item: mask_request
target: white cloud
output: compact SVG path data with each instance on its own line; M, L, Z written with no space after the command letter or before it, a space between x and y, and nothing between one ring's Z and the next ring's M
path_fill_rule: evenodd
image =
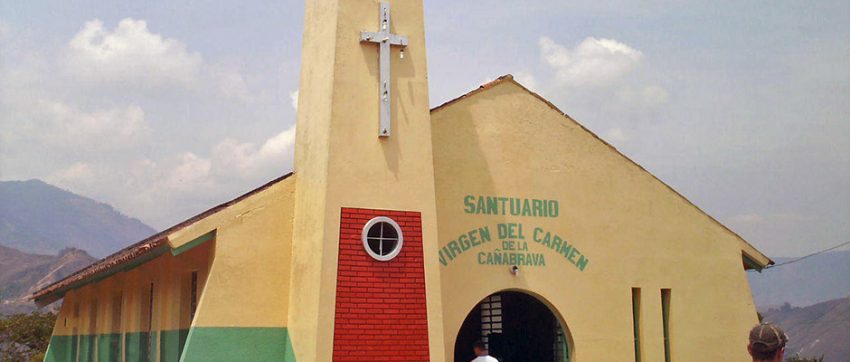
M293 109L297 111L298 109L299 92L300 91L297 90L290 92L289 95L291 101L291 105Z
M117 85L122 92L154 89L161 94L177 94L166 90L191 91L195 93L214 95L242 102L250 102L256 99L251 93L245 78L237 68L206 63L198 52L189 51L187 45L180 40L152 32L145 20L126 18L119 22L115 29L109 30L99 19L88 21L83 27L68 43L62 66L67 75L81 83L97 86L108 84Z
M166 175L166 184L171 191L186 191L197 190L199 187L210 186L211 181L209 177L212 169L212 163L209 159L197 156L195 153L187 152L180 156L180 163Z
M112 27L97 20L88 21L76 32L55 45L19 42L2 44L6 67L0 69L0 178L41 178L56 185L110 204L157 227L167 226L241 193L291 169L294 140L294 126L260 142L228 139L221 141L224 128L258 115L280 120L279 96L271 94L278 90L264 81L257 81L257 94L246 79L261 79L244 75L239 58L210 63L183 41L152 31L146 21L127 18ZM263 120L246 127L263 126Z
M630 133L619 127L614 127L605 132L604 139L608 142L615 145L624 143L632 139L632 135Z
M10 31L8 25L7 26L4 22L0 21L0 39L5 39L8 35Z
M749 214L743 214L732 217L731 220L733 223L740 224L755 224L764 222L764 218L761 214L751 213Z
M537 92L538 85L536 79L532 73L522 71L524 72L517 72L514 76L515 80L530 90Z
M261 148L259 154L268 157L279 157L283 155L291 154L294 150L296 129L294 123L293 125L266 141Z
M555 71L556 79L560 85L576 87L602 87L607 86L618 80L634 68L636 64L640 62L642 56L641 52L619 41L603 38L587 37L573 49L569 49L547 37L540 37L538 44L543 62Z
M68 63L69 71L84 78L102 81L127 82L150 87L157 86L168 86L177 84L190 85L198 76L204 61L198 53L189 52L184 44L178 40L150 32L145 21L124 18L112 32L106 29L100 20L89 21L71 40L68 45Z
M231 139L226 139L218 144L213 151L213 158L216 169L228 173L238 173L244 176L255 176L266 172L270 169L279 170L285 170L287 165L291 166L294 149L295 135L295 126L293 125L287 129L268 139L259 148L255 143L247 142L241 142Z
M3 138L19 143L26 143L30 146L98 152L108 150L123 149L137 145L144 141L150 133L150 129L145 119L145 113L140 107L133 105L87 111L60 101L40 99L34 102L26 101L10 111L8 123L5 119L4 126L0 133L15 134Z
M145 158L139 158L120 164L106 160L94 162L77 162L52 173L46 178L48 182L107 203L160 227L168 226L246 191L290 170L293 162L295 129L294 125L259 144L226 139L211 149L209 154L186 152L163 157L159 162Z
M219 93L227 98L237 100L246 103L254 101L258 98L252 94L244 77L239 71L222 67L215 67L211 66L206 68L206 73L209 77L211 82L217 85Z
M741 226L746 226L769 223L780 224L797 223L813 221L813 217L794 213L771 213L767 214L751 213L742 214L731 217L730 221L735 224Z
M66 168L58 170L46 177L46 181L52 184L62 187L68 187L74 185L79 185L92 184L96 179L95 171L90 164L82 162L77 162Z
M617 100L621 101L628 108L630 112L634 112L638 109L654 109L668 104L670 95L667 90L663 87L656 85L649 85L645 86L637 85L625 85L616 91Z
M120 210L125 210L147 222L160 227L169 226L263 183L291 169L293 158L295 129L294 125L266 140L260 145L250 142L241 142L231 139L224 140L211 150L208 156L192 152L187 152L165 157L159 163L143 157L122 165L107 161L97 162L76 162L47 176L46 181L56 185L110 204Z
M654 86L647 86L642 89L641 93L644 103L651 106L655 106L662 105L667 103L669 99L669 93L663 87L652 85Z

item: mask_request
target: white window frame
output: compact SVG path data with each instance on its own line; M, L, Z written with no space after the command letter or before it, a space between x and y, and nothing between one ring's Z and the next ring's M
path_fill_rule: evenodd
M379 261L389 261L396 257L401 251L403 244L403 235L402 230L398 223L389 217L379 216L380 217L375 217L368 221L364 226L361 233L361 238L365 251L373 258ZM368 243L368 231L375 225L381 222L385 222L395 228L398 235L398 241L395 248L388 254L384 255L380 255L371 250Z

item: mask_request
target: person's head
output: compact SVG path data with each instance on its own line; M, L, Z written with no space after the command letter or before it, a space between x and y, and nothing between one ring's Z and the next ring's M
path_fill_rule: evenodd
M473 344L473 349L476 356L486 356L488 353L486 346L480 339Z
M749 341L748 350L754 361L784 361L785 346L788 340L787 336L779 326L771 323L762 323L752 328L749 334Z

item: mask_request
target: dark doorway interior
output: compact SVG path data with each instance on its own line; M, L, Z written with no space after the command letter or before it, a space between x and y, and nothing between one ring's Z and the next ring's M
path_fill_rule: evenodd
M490 354L501 362L549 362L567 362L569 356L567 343L561 326L557 319L547 306L534 297L520 292L501 292L489 296L480 302L470 313L465 320L458 334L455 345L454 358L455 362L466 362L475 358L472 349L473 342L480 339L488 345Z

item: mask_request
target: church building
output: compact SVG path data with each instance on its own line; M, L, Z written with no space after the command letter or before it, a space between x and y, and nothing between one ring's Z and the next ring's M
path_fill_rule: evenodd
M763 268L773 262L732 231L537 94L507 75L435 108L429 106L422 0L307 0L306 4L294 171L132 245L34 293L33 298L41 306L63 299L45 361L468 361L474 358L471 345L480 339L498 361L748 361L747 332L758 321L745 270Z

